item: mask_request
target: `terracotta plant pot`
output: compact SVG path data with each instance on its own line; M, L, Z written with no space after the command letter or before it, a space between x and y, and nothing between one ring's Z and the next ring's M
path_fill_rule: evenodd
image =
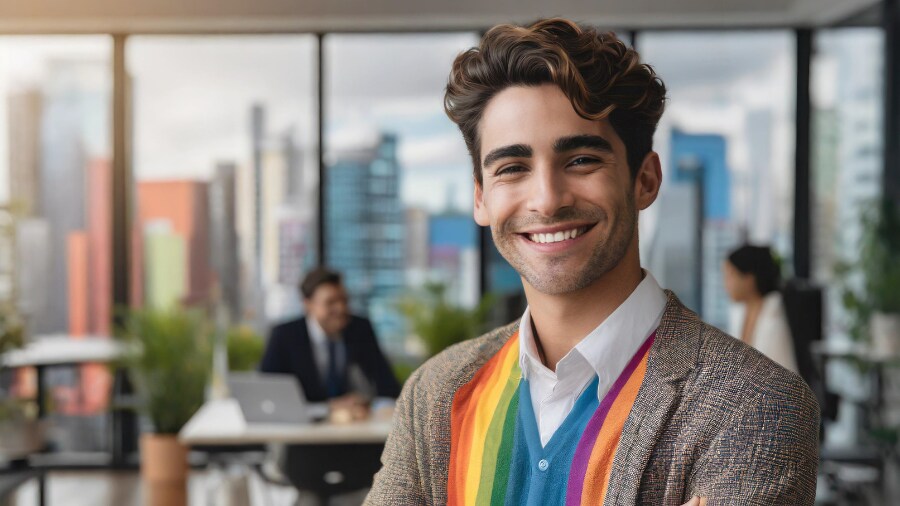
M178 441L176 435L142 434L140 441L141 471L143 486L144 504L148 506L187 506L187 478L188 474L187 453L187 448Z

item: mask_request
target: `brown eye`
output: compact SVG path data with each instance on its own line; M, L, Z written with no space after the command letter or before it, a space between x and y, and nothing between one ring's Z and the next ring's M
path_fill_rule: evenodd
M598 163L599 161L593 158L587 157L578 157L571 162L571 165L584 165L592 163Z
M517 165L510 165L512 166L507 166L500 169L496 171L494 175L497 176L507 175L525 171L524 167Z

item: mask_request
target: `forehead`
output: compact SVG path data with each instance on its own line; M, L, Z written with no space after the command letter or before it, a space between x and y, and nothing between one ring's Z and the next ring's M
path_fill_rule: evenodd
M610 142L615 152L624 147L608 120L588 120L577 114L569 99L558 86L551 84L537 86L515 86L507 88L497 94L488 102L479 125L480 149L482 157L493 148L513 144L526 144L532 146L535 150L550 149L557 138L580 134L598 135Z
M318 286L312 293L312 299L322 300L335 297L336 296L340 296L344 294L343 286L339 284L329 283L325 283Z

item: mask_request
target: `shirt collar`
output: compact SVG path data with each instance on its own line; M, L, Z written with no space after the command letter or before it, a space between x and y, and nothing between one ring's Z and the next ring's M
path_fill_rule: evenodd
M325 332L317 321L314 317L308 315L306 319L308 332L310 336L311 342L318 344L323 344L327 341L327 336Z
M578 343L560 362L575 360L576 355L582 357L600 378L598 389L598 397L602 397L610 385L625 367L642 344L659 325L667 300L666 294L649 271L644 270L644 278L624 302L608 317ZM526 308L519 325L520 348L519 353L519 363L524 380L541 369L547 369L538 358L531 330L530 306Z

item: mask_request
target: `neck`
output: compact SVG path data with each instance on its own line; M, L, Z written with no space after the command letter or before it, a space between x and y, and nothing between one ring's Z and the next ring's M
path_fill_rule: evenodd
M765 297L757 293L755 293L747 297L745 303L748 310L754 309L758 309L762 305Z
M633 253L630 249L617 266L603 275L590 285L577 291L553 295L540 293L523 279L523 283L533 326L536 333L534 337L539 349L543 349L545 365L554 372L557 362L561 359L586 336L610 316L631 294L641 281L643 276L640 264L635 241Z

